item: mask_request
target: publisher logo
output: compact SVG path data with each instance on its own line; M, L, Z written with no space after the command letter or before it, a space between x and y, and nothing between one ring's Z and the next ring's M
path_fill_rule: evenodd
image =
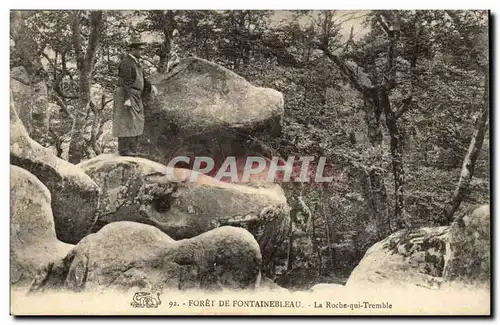
M145 292L136 292L133 297L133 302L131 302L131 306L135 308L157 308L161 304L160 295L158 292L155 298L151 293Z

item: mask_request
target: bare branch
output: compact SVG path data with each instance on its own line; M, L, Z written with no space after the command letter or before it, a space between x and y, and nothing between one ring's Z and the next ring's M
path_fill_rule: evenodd
M483 144L489 121L489 114L488 87L485 86L482 106L476 117L474 131L470 141L466 156L465 155L460 176L459 181L455 190L452 198L443 211L444 217L448 224L454 220L454 215L464 199L469 188L473 175L478 157L479 157ZM485 76L488 80L488 75Z
M103 108L114 100L113 98L110 99L104 102L104 105L102 106Z
M63 79L66 75L69 75L66 65L65 52L61 54L61 68L62 66L61 72L54 80L53 84L53 88L56 93L61 97L67 99L77 99L80 97L79 96L72 94L67 94L61 89L60 85Z
M98 109L103 110L106 106L106 105L113 101L113 97L109 98L111 99L106 100L106 94L103 94L101 97L101 107Z
M410 75L410 80L412 87L416 78L416 67L418 58L420 39L420 35L421 29L419 25L419 21L420 13L417 13L414 23L415 25L415 36L413 52L410 61L410 70L411 77Z
M388 26L382 19L381 15L379 14L378 14L375 16L377 21L389 37L393 33Z
M337 56L332 53L331 53L329 49L324 47L322 43L319 48L326 54L328 58L334 62L340 70L343 75L348 78L348 79L354 88L364 94L367 90L367 88L361 84L361 83L354 71L344 62Z
M388 36L389 40L388 53L388 57L387 66L388 76L385 81L384 88L388 91L392 89L396 86L396 67L395 63L396 53L395 55L397 37L399 34L399 32L395 30L390 30L380 17L380 15L377 15L380 23L386 32Z
M42 51L41 53L42 55L49 63L55 70L56 68L56 67L54 63L50 57L44 52Z
M94 66L95 60L95 56L97 49L99 45L99 40L101 32L103 11L93 11L91 14L91 25L92 27L89 38L89 42L84 59L84 63L86 68L90 68Z
M75 119L74 118L73 114L69 111L67 106L63 99L55 94L54 93L52 97L56 100L56 102L60 108L64 111L71 120Z
M87 113L87 117L88 117L90 110L95 114L97 114L98 107L97 106L92 100L90 100L89 105L89 111Z
M348 39L346 43L345 41L345 45L344 52L347 52L350 44L353 43L353 37L354 27L355 26L351 25L350 34Z
M352 32L353 28L351 28L351 35L349 39L347 41L340 44L339 44L330 51L333 53L342 48L344 48L342 52L342 54L346 53L350 44L354 49L355 44L353 40L352 39Z
M84 56L82 47L82 43L80 31L80 21L81 17L79 11L76 11L73 18L72 31L73 48L74 48L77 64L78 69L82 69L84 62Z

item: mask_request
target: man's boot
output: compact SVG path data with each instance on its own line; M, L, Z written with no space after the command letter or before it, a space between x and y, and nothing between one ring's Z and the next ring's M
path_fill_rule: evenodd
M135 156L139 155L138 154L137 150L138 146L138 143L139 137L137 136L133 137L130 137L129 140L129 149L131 153Z
M130 149L130 147L131 137L118 137L118 150L120 155L123 156L135 156L135 155Z

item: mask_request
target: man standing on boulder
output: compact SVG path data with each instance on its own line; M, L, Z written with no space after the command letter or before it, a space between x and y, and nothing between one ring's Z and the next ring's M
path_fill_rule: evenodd
M145 43L141 42L137 39L133 39L129 45L129 51L123 58L119 66L117 87L115 91L113 113L113 124L112 135L118 137L118 146L119 154L123 156L138 156L137 149L139 137L143 134L144 128L144 109L142 99L143 95L151 93L156 96L158 90L145 79L143 69L139 63Z

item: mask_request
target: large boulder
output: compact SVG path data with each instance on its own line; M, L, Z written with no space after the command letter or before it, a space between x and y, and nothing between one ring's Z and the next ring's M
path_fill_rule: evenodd
M228 156L240 157L261 153L251 146L255 138L264 139L277 136L281 133L282 119L284 111L283 94L273 89L256 87L237 74L217 64L198 58L188 58L181 62L166 74L159 74L151 78L160 93L146 105L145 116L145 132L142 142L142 151L154 160L164 163L175 156L209 156L216 161L223 160Z
M16 112L15 105L11 101L11 113L10 117L11 131L10 160L11 164L24 168L36 176L49 189L52 199L51 204L55 222L57 238L67 243L74 244L88 234L94 224L98 204L99 190L95 182L81 170L74 165L56 157L52 152L31 139Z
M193 238L176 241L155 227L133 222L115 222L104 227L98 233L87 236L63 259L42 270L30 289L31 293L50 289L93 292L114 291L145 291L160 293L164 290L180 290L195 289L210 290L233 289L254 289L260 276L261 254L257 243L250 233L244 229L232 227L223 227L209 231Z
M32 174L21 168L11 165L10 170L10 259L10 280L12 285L21 286L28 286L35 277L37 268L42 267L47 263L53 262L62 258L69 252L72 246L61 242L56 238L55 226L51 209L51 198L49 190Z
M491 258L490 254L491 250L490 231L490 205L483 205L483 206L471 209L466 213L455 220L450 227L449 236L447 243L448 254L444 269L444 277L446 281L464 283L470 285L485 284L489 285L491 273Z
M404 230L399 231L372 246L351 274L346 286L359 286L388 283L398 286L417 286L427 288L439 288L443 285L457 287L489 287L490 271L490 251L491 247L490 234L490 209L488 205L473 209L456 219L450 226L431 228L422 228L410 231Z
M437 227L435 228L423 228L412 230L402 230L395 233L370 247L363 258L352 272L345 287L365 287L382 286L437 288L441 285L446 252L446 244L449 227Z
M141 158L104 154L79 164L78 167L87 173L102 189L98 217L94 231L106 224L117 221L135 221L155 226L176 240L195 236L223 225L237 226L245 228L255 236L262 250L264 268L271 262L274 255L286 239L289 221L289 210L284 192L278 185L272 184L265 188L259 188L218 181L211 177L186 169L172 169L155 162ZM177 180L168 179L169 171L174 172ZM195 182L190 181L193 174L197 177Z

